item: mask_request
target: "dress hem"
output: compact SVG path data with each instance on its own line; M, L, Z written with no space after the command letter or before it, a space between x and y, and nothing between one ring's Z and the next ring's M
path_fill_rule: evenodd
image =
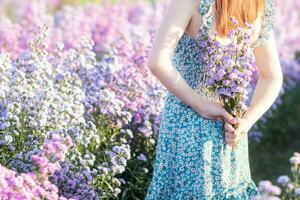
M146 196L145 200L251 200L253 196L259 195L259 192L254 182L252 181L245 186L247 187L239 188L234 190L230 190L226 191L222 194L212 195L214 196L206 195L204 196L200 194L192 194L179 192L179 193L176 192L170 195L167 195L170 197L166 199L166 195L159 192L155 191L148 192ZM191 192L194 193L196 192Z

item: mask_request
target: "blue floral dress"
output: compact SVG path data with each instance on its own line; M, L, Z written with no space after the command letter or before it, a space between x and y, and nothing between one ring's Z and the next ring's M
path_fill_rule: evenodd
M223 121L203 118L190 107L182 102L175 96L172 93L168 92L162 115L158 140L156 148L156 155L152 180L149 186L145 199L148 200L179 200L184 199L211 200L224 200L228 199L237 200L246 200L260 193L251 178L248 155L248 134L240 139L236 150L224 143ZM173 63L186 81L192 88L196 88L200 84L204 82L205 76L204 68L199 62L199 57L201 49L196 41L199 39L184 33L177 46L173 58ZM258 39L254 42L252 47L263 46L268 37L273 27L273 2L270 0L265 0L265 7L261 31ZM214 0L201 0L199 7L199 11L205 20L199 34L208 34L213 22L213 18L211 10L215 3Z

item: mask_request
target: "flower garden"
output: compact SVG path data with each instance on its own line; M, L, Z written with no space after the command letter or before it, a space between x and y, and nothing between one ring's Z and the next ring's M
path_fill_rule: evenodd
M5 0L0 2L0 168L0 199L92 199L143 199L152 176L153 164L160 121L160 116L166 95L166 90L147 68L147 55L166 6L166 2L134 1L101 2L81 1L72 2L57 0L38 1ZM300 128L299 123L300 101L299 86L300 76L300 2L295 0L288 1L276 0L276 19L275 32L285 81L279 98L270 110L255 126L249 134L250 138L249 148L253 176L263 196L256 199L279 199L296 200L300 199L300 153Z

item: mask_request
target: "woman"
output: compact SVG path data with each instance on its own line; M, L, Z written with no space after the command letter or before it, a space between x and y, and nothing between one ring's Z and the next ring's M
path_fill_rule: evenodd
M171 0L167 11L159 29L152 49L149 55L149 67L152 72L168 90L167 97L162 115L159 137L156 149L156 157L152 181L149 186L146 197L147 200L158 199L168 200L185 199L215 199L219 200L228 199L239 199L244 200L260 193L251 178L248 156L248 139L246 134L253 125L270 107L279 93L282 83L282 73L275 44L273 29L273 3L269 0L203 0L199 1L191 0ZM229 19L234 16L242 26L249 22L254 28L251 33L252 39L249 49L256 61L259 77L250 105L241 118L235 118L226 111L221 103L210 99L204 94L196 92L195 88L205 80L205 64L200 62L202 49L198 44L199 38L206 34L211 35L213 31L217 31L217 39L223 47L229 42L226 36L233 27Z

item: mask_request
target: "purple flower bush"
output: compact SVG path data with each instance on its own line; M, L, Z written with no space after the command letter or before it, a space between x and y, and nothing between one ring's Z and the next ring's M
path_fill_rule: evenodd
M92 176L91 176L89 171L83 169L83 168L79 170L75 170L76 166L72 164L67 162L63 162L62 164L61 162L61 168L60 170L56 170L49 178L50 182L51 182L59 188L59 195L63 195L67 198L78 199L78 200L83 199L99 199L98 193L95 190L91 185L92 180Z
M267 199L276 200L280 200L280 198L278 197L281 193L281 189L277 186L273 185L271 182L267 180L262 180L264 181L260 181L258 186L259 192L262 194L251 199L256 200L262 200Z
M0 166L1 171L0 178L0 189L1 199L38 199L43 199L63 200L68 199L58 194L59 188L49 181L49 176L61 168L59 161L65 161L65 156L68 150L73 144L71 137L61 138L58 134L53 134L50 140L45 140L45 141L39 153L31 156L30 158L35 168L32 172L24 173L17 173L1 165Z
M36 148L40 144L40 140L44 138L44 134L50 130L67 129L84 121L83 115L84 111L84 106L82 102L85 93L81 90L79 81L69 75L63 76L57 81L53 68L46 58L46 52L42 48L45 44L42 43L44 33L40 33L32 43L30 50L21 52L16 61L12 62L6 54L1 53L1 76L6 76L1 83L1 102L0 111L1 115L0 122L1 126L0 133L1 144L5 146L0 150L3 155L1 159L2 164L7 162L5 156L11 157L21 152Z
M115 43L119 38L124 37L128 38L135 34L143 35L143 32L151 30L157 26L162 16L165 5L157 3L147 3L143 1L138 1L133 4L126 1L119 4L112 4L105 0L102 5L90 4L78 6L74 5L60 5L58 10L51 10L52 0L40 1L36 0L32 1L24 0L25 1L14 0L10 2L1 2L4 14L1 18L0 39L0 51L6 51L11 53L12 58L16 58L19 53L28 47L28 38L33 39L35 31L41 24L47 24L50 33L47 41L50 51L54 48L57 42L62 42L66 48L72 48L84 37L95 41L94 51L100 54L108 50L110 44ZM15 9L14 16L5 15L5 9Z
M48 36L43 32L35 39L33 30L29 31L28 38L33 37L34 42L28 43L22 39L15 41L18 47L17 51L6 50L12 54L1 53L1 98L1 163L9 168L19 172L29 173L35 169L30 160L30 156L39 152L41 142L54 132L62 136L70 135L74 142L74 146L67 154L67 162L51 176L50 180L59 187L59 194L71 198L80 198L86 194L81 191L87 191L94 199L101 196L114 198L119 195L121 190L120 186L127 183L124 178L117 178L117 174L124 173L129 159L136 154L129 146L136 145L139 152L142 151L147 154L143 148L145 143L149 144L153 152L155 141L152 136L158 131L159 115L163 105L165 90L151 74L145 65L147 53L153 38L153 31L138 28L142 20L136 20L144 14L139 6L130 9L130 14L125 19L138 26L126 36L121 34L112 38L115 42L111 44L98 44L91 40L89 34L79 38L77 43L73 40L72 45L61 38L61 42L51 39L54 37L60 40L58 36L53 36L53 27L51 22L47 30ZM69 179L73 180L72 176L84 172L92 178L85 181L77 177L74 181L85 183L80 185L67 187ZM32 17L42 15L43 10L35 9L42 4L35 4ZM72 171L71 175L63 176L63 170ZM59 20L65 13L61 12L55 20ZM155 17L152 17L149 23L154 23ZM124 16L128 9L124 6ZM9 22L16 26L21 24ZM142 172L147 171L144 165ZM138 137L132 134L139 133ZM32 23L32 28L37 24ZM130 165L135 165L133 160ZM150 140L145 140L145 136ZM73 7L69 9L77 9Z
M294 60L295 56L295 52L300 51L300 40L299 36L300 34L300 30L294 27L298 27L300 22L299 18L300 14L298 11L300 9L300 5L299 1L291 1L287 2L282 0L275 0L276 5L275 10L276 16L275 20L276 24L275 28L277 40L277 45L279 49L280 58L286 62ZM292 68L290 71L288 66L287 68L286 73L293 73ZM286 9L281 9L283 7Z
M97 199L99 195L116 197L120 193L119 184L115 175L123 172L130 156L130 148L128 144L122 144L127 141L123 138L116 140L115 136L121 132L107 123L103 129L100 123L96 126L91 119L97 123L97 119L85 117L85 104L86 94L81 80L83 68L99 67L97 63L90 62L93 57L92 51L84 53L84 48L88 48L89 41L82 42L76 49L68 49L64 58L56 59L60 51L56 50L56 54L48 55L44 45L45 30L41 29L35 40L31 44L30 49L21 52L16 61L11 61L7 54L1 54L1 71L4 78L1 81L1 115L1 130L0 134L1 142L1 164L21 173L29 173L35 170L35 165L31 163L32 156L38 164L44 160L34 156L40 152L40 144L53 134L65 137L70 136L74 142L74 147L67 152L68 162L64 164L62 169L51 167L51 181L58 186L62 184L68 184L68 176L61 176L62 170L69 170L68 166L77 166L71 170L74 175L85 173L88 180L77 187L66 188L59 186L59 194L69 198L80 199L87 194L82 191L87 191L93 198ZM109 149L113 149L118 152L112 157L104 152ZM55 150L54 146L46 146L48 152ZM73 55L78 55L81 59L75 60ZM64 159L63 154L58 154L59 158ZM47 170L47 166L43 166L40 170ZM76 181L82 182L80 176ZM82 71L77 70L81 65ZM57 48L62 48L58 43ZM64 149L59 150L63 153ZM100 108L103 106L98 104Z

